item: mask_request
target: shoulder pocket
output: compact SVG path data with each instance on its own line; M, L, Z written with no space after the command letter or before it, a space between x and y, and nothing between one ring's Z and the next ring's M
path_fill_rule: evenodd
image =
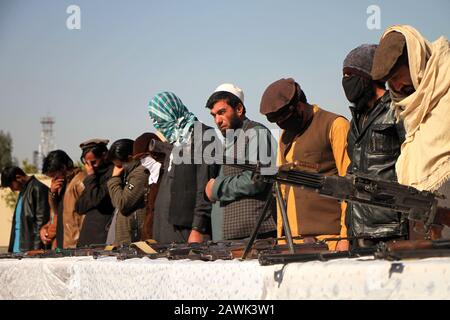
M395 124L391 123L392 124L376 124L372 126L371 130L371 134L369 148L369 152L373 154L393 154L397 151L399 142Z

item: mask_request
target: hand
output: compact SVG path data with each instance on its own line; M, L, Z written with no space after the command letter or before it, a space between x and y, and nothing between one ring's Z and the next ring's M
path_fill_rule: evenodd
M90 162L88 161L86 161L84 165L85 165L86 173L89 175L93 175L95 172L94 168Z
M49 238L48 229L49 225L47 224L40 229L40 238L42 242L46 245L50 243L52 240L53 239Z
M213 187L215 180L216 179L210 179L205 188L205 191L206 195L211 202L215 202L212 197L212 193Z
M437 240L442 239L442 232L444 228L444 226L442 225L432 225L430 231L430 236L431 240Z
M63 183L64 185L65 179L63 178L55 178L57 179L52 179L51 182L50 191L53 193L60 195L60 193L62 189Z
M199 243L203 242L203 234L198 231L193 229L190 234L188 239L188 243Z
M121 175L124 170L124 167L119 167L115 166L112 173L112 177L117 177Z
M336 251L348 251L349 249L349 241L347 240L342 240L338 241L336 248Z

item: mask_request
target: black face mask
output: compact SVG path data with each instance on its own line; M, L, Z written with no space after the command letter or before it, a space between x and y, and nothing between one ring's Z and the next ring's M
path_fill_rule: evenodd
M285 120L281 122L277 122L277 124L281 129L289 131L299 131L302 129L303 123L303 116L299 114L300 113L296 110L295 110L290 117Z
M372 85L372 81L368 79L362 77L358 75L352 75L348 77L343 77L342 82L345 94L348 100L355 105L356 112L361 112L368 107L368 102L372 99L375 94Z

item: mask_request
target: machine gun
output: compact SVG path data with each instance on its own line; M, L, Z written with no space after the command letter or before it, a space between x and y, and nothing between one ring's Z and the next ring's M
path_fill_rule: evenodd
M128 245L123 245L112 250L97 250L93 251L93 257L96 259L103 257L115 257L119 260L123 260L137 258L142 258L146 257L150 259L166 258L170 260L183 260L181 259L208 261L223 260L229 260L241 258L248 242L244 240L239 240L235 241L209 241L201 243L172 243L168 244L152 243L147 243L152 250L146 252L142 251L142 245L140 248L134 244ZM277 244L277 239L258 239L253 244L250 256L256 259L261 253L272 254L278 253L279 254L288 252L288 246ZM295 244L295 253L306 253L321 252L327 250L327 245L323 242L300 244Z
M388 181L362 174L350 174L343 177L339 176L326 176L297 169L299 163L281 166L275 175L261 175L261 166L249 163L239 164L232 160L226 159L226 164L240 169L253 171L253 180L274 183L276 197L280 206L284 229L289 247L293 255L293 242L284 201L283 201L280 184L290 185L297 188L310 190L323 196L341 201L354 202L391 210L405 214L409 220L424 222L425 231L429 232L431 227L435 222L438 197L443 197L429 191L420 191L412 187L401 185L393 181ZM269 197L263 212L259 218L249 242L249 246L243 256L244 260L260 227L266 216L272 197Z
M388 243L380 242L375 246L364 248L356 248L341 252L331 251L327 251L305 254L301 253L295 254L281 254L261 253L258 257L260 264L264 266L278 264L285 264L295 262L326 261L344 258L355 258L371 256L376 259L381 259L395 261L409 259L423 259L435 257L450 257L450 240L398 240Z
M276 182L314 191L323 196L336 199L341 201L354 202L371 206L388 209L406 214L409 220L422 221L428 230L434 222L437 206L437 199L439 196L434 193L427 191L420 191L412 187L401 185L396 182L383 180L376 177L360 174L350 174L343 177L339 176L325 176L315 173L295 169L296 165L291 164L280 167L276 175L267 176L261 175L257 165L252 169L255 180L262 180L268 182ZM247 171L249 166L243 166ZM233 166L239 167L241 165L237 164Z
M295 262L326 261L337 259L348 258L354 258L368 256L372 256L378 251L378 247L371 247L369 248L362 248L354 249L346 251L325 251L314 253L309 253L305 254L301 253L290 254L266 254L264 253L260 254L258 258L260 265L265 266L277 264L286 264Z

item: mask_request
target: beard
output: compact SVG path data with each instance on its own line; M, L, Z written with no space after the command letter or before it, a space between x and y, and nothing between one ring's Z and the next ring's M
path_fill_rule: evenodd
M225 136L227 130L235 130L241 128L242 126L243 121L239 118L237 114L233 114L232 118L230 120L229 128L221 129L220 130L223 136Z

